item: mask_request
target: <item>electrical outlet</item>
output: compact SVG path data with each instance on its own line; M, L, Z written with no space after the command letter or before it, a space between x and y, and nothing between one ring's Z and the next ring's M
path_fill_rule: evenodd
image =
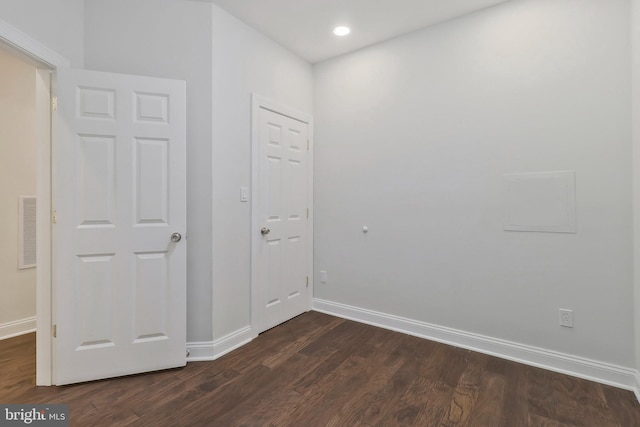
M320 282L323 283L327 283L327 272L323 270L322 270L318 273L320 273Z
M573 328L573 311L568 309L560 309L559 312L559 322L560 326L564 327Z

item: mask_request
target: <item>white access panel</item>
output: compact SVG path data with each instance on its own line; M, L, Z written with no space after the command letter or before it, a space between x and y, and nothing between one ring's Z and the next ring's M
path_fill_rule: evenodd
M503 220L504 230L509 231L542 232L576 233L576 182L575 171L510 174L503 176L503 197L504 201Z

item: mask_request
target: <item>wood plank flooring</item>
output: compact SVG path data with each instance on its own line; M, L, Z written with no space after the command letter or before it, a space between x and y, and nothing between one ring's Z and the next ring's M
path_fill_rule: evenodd
M631 427L640 425L640 406L630 392L456 348L315 312L309 312L266 332L247 345L215 361L189 363L185 368L63 387L35 387L35 337L33 333L0 342L0 403L70 404L71 426L304 426L479 426L483 427L556 426Z

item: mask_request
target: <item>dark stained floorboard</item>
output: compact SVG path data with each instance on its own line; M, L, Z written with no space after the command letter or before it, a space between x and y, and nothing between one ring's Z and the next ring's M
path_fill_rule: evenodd
M35 334L30 334L0 341L0 403L70 404L71 425L76 426L356 426L364 427L381 426L467 426L498 427L543 426L626 427L640 426L640 406L631 392L567 376L315 312L309 312L264 333L250 343L215 361L190 363L184 368L61 387L35 387Z

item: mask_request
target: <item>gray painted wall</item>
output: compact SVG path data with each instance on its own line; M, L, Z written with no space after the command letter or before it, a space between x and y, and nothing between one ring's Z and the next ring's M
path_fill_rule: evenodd
M628 367L634 366L631 158L630 2L625 0L516 0L314 66L315 165L315 295L319 298L469 332ZM574 170L577 177L577 234L506 232L502 226L502 174ZM559 307L574 310L574 329L559 327ZM318 281L319 270L327 270L329 280L325 286ZM364 224L370 228L366 235L360 231Z

